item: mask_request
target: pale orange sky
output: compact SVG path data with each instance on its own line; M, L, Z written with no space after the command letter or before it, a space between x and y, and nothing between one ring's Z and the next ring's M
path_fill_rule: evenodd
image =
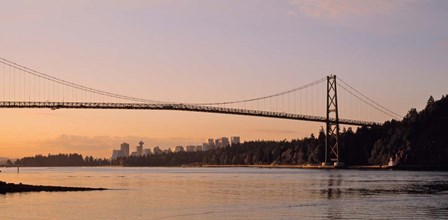
M446 92L448 57L447 2L403 0L395 1L356 1L352 0L330 1L285 0L281 1L103 1L80 1L62 2L54 0L33 1L19 0L6 3L0 8L0 23L2 30L0 37L1 57L60 78L87 86L120 94L156 100L187 102L210 102L250 98L274 93L297 87L335 73L373 99L403 116L412 107L422 108L430 94L438 99ZM323 124L308 122L200 113L148 111L96 110L62 110L0 109L1 126L0 157L19 157L37 154L77 152L98 157L110 157L111 151L125 141L135 146L141 138L149 148L159 145L165 148L177 145L200 144L205 138L238 135L244 140L300 138L317 132Z

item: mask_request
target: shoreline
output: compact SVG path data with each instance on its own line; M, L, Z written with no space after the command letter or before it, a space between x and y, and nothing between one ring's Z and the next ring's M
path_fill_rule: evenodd
M190 166L182 166L185 167L208 167L212 168L239 167L251 167L255 168L276 169L319 169L328 170L333 169L337 170L339 169L344 170L342 169L355 170L399 170L420 171L448 171L448 166L431 166L409 165L390 166L386 165L355 165L339 167L332 166L310 165L202 165L198 166L194 165Z
M112 166L52 166L25 166L19 168L37 168L41 167L56 168L73 167L71 168L82 167L86 168L89 167L93 168L110 167L124 167L122 168L131 167L163 167L196 168L252 168L275 169L308 169L335 170L339 169L358 170L398 170L421 171L448 171L448 166L433 166L411 165L400 165L396 166L380 165L352 165L339 167L331 166L323 166L316 164L294 165L269 165L265 164L255 165L222 165L200 164L185 164L187 165L173 166L124 166L120 165ZM17 167L5 167L3 168L15 168Z
M191 165L193 166L186 165L181 167L195 167L216 168L234 168L243 167L254 168L275 169L348 169L369 170L377 170L392 169L392 167L386 166L375 165L355 166L336 167L332 166L310 165L198 165Z

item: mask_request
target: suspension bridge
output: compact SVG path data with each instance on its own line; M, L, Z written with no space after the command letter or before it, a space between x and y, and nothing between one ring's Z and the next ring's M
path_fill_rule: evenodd
M116 109L139 110L162 110L202 112L286 119L326 123L326 145L325 164L333 163L336 167L339 163L339 139L340 125L365 126L377 126L390 119L401 119L401 116L368 97L335 75L331 75L293 89L269 95L254 98L220 102L198 103L168 102L134 97L110 92L89 87L61 79L35 70L0 57L0 78L2 89L0 89L0 108L46 108L54 110L59 109Z

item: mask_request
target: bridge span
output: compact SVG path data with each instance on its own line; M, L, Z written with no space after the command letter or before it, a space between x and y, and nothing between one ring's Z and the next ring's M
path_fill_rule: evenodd
M237 115L262 117L284 119L319 122L326 123L327 117L308 115L296 114L292 113L276 112L244 109L208 106L189 104L163 104L141 103L116 103L84 102L31 102L9 101L2 101L0 104L0 108L46 108L54 110L59 109L114 109L137 110L164 110L181 111L200 112L215 113ZM365 121L345 119L339 119L339 124L359 126L376 126L381 125L381 123ZM329 118L329 122L336 122L336 118Z

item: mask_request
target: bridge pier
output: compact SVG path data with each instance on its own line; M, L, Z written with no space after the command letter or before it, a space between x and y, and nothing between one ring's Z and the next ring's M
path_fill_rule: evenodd
M321 167L326 168L324 167L333 168L345 168L345 163L343 162L323 162L322 164L321 162Z

